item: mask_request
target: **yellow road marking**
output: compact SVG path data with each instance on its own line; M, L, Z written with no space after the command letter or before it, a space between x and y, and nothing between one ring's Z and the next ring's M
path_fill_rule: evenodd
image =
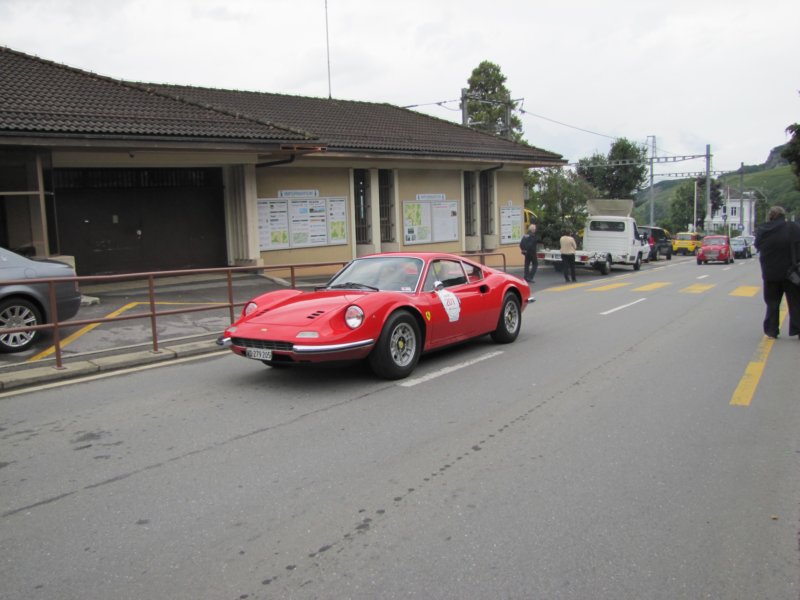
M748 364L742 377L734 392L730 401L730 405L739 406L750 406L751 402L764 370L768 358L775 341L765 336L764 336L752 358ZM780 323L782 323L787 313L784 304L780 317Z
M622 283L614 283L601 286L593 288L587 291L597 292L600 291L607 291L627 286L631 284L628 282L624 282Z
M753 297L757 295L761 287L755 286L740 286L728 295L739 297Z
M697 294L702 293L711 289L716 286L713 284L694 284L690 286L679 291L682 293L690 293Z
M634 288L633 292L634 291L651 291L655 290L671 285L671 283L667 282L656 282L654 283L648 284L640 287Z
M571 283L560 286L545 289L544 292L557 292L569 290L577 288L584 287L591 285L590 281L585 283Z
M61 340L61 347L63 348L104 323L94 323L85 326ZM105 316L104 318L111 318L116 317L127 311L140 305L144 305L149 306L149 302L131 302ZM48 357L55 354L55 346L52 346L26 360L26 362L34 362ZM165 302L155 302L156 305L223 305L227 303L208 302L202 303Z

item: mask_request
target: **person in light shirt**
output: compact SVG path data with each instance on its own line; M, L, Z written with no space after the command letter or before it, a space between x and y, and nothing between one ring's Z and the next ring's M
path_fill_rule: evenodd
M560 250L562 261L562 266L564 277L567 282L576 282L575 265L575 254L577 249L577 245L573 236L567 230L560 239Z

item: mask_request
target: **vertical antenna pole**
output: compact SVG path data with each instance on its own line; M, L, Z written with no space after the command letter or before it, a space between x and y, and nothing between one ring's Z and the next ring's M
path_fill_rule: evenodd
M329 99L332 99L331 84L330 54L329 34L328 19L328 4L327 0L325 0L325 13L326 35L327 64L328 81L329 93Z

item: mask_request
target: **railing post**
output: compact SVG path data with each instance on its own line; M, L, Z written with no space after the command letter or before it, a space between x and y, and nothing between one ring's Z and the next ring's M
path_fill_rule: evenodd
M51 280L48 283L50 310L53 326L53 343L55 351L57 369L64 369L63 365L61 344L59 322L59 318L57 312L57 307L55 287L55 282Z
M231 269L228 269L227 272L228 300L229 305L230 323L232 324L234 321L234 301L233 294L232 273Z
M153 274L148 274L148 288L150 312L151 328L153 343L153 352L156 353L159 351L158 347L157 320L155 312L155 301L154 278Z

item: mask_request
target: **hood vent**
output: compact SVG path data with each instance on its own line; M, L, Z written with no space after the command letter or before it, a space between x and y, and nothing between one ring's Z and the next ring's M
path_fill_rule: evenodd
M307 316L307 319L312 320L313 320L324 314L325 311L321 310L318 310L314 312Z

